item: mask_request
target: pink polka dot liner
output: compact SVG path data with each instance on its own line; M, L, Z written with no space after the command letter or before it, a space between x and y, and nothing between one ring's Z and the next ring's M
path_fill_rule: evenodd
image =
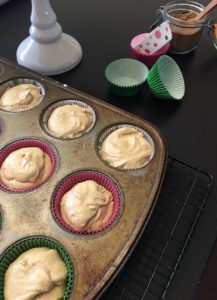
M51 159L52 164L52 168L49 175L48 176L43 182L38 185L34 185L32 188L22 189L14 189L7 187L0 179L0 189L7 192L16 193L24 193L32 191L39 188L40 187L44 184L53 176L57 166L58 160L58 156L56 151L54 147L45 141L39 139L29 138L25 138L27 139L23 139L15 141L9 144L3 148L0 152L0 169L4 161L8 156L11 153L19 149L27 147L37 147L39 148L48 155Z
M85 235L91 235L100 233L109 228L117 222L122 212L123 206L123 195L121 190L117 183L111 177L100 172L95 170L81 170L73 173L69 175L61 182L60 182L55 191L52 198L52 202L51 206L52 212L57 223L64 229L74 234ZM99 184L112 193L114 203L112 216L108 222L94 231L90 230L82 231L67 224L63 219L61 215L60 207L60 203L63 196L74 186L78 183L86 181L87 180L92 180Z
M149 34L147 33L143 33L134 37L131 41L130 45L132 56L133 58L138 60L144 63L149 68L153 66L160 56L164 55L168 52L170 48L170 44L169 42L164 45L163 47L153 54L150 53L150 50L146 49L144 49L141 47L140 46L136 47L136 45L137 45L144 40L144 38ZM149 46L149 42L147 42L147 46ZM156 43L152 44L155 45L155 44Z

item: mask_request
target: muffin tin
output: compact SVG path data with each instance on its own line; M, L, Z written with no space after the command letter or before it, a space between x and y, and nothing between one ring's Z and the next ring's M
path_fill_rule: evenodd
M151 124L135 116L84 93L28 70L1 58L0 63L3 71L0 75L0 85L17 78L25 78L37 81L44 86L45 93L44 98L34 109L14 113L0 110L1 124L4 124L0 137L0 152L8 145L18 140L29 139L37 139L47 143L56 150L59 162L52 177L44 184L36 189L23 193L14 193L0 189L0 210L3 217L0 233L0 265L6 251L22 240L38 237L46 239L52 239L61 245L70 256L74 270L74 279L72 292L68 298L72 300L89 299L96 299L117 274L132 251L144 230L154 208L164 175L166 160L166 145L159 131ZM56 221L52 208L53 198L56 190L63 180L78 172L98 172L110 179L117 185L121 199L117 216L105 230L92 234L79 234L67 230ZM121 170L112 168L101 160L97 151L99 138L102 133L114 126L119 126L123 124L139 127L149 135L154 145L154 156L146 166L137 170ZM92 108L96 116L95 124L90 130L80 137L70 140L57 139L48 134L41 123L45 109L53 103L66 99L84 102Z

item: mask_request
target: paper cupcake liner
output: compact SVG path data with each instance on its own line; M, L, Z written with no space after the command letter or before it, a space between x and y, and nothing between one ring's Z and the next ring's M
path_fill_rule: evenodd
M164 99L170 99L179 100L183 98L185 91L185 86L183 77L182 73L180 69L176 63L171 57L165 55L160 57L153 67L151 69L149 73L147 81L150 88L152 92L156 97Z
M58 224L64 229L72 233L80 235L93 235L98 234L103 232L107 229L112 227L115 223L116 224L122 212L123 206L123 194L119 186L115 180L109 176L99 171L95 170L78 170L71 174L61 181L55 190L52 199L51 209L54 217ZM112 215L107 223L100 227L96 230L89 230L83 231L73 227L67 224L63 219L61 215L60 207L60 203L62 198L72 187L78 183L86 181L87 180L92 180L99 184L112 193L114 205Z
M60 243L55 240L48 237L42 236L35 236L26 238L19 241L12 245L1 255L0 260L0 299L4 299L4 277L7 270L10 264L18 258L21 254L30 249L38 247L45 247L56 250L61 258L65 264L67 269L67 273L66 286L63 298L61 298L65 300L69 300L71 295L74 281L74 271L73 264L69 255L65 249Z
M104 129L99 135L97 139L95 144L95 148L99 158L108 166L114 169L127 172L128 171L133 171L138 170L145 167L150 163L153 158L155 154L155 145L153 140L149 133L140 127L136 125L127 123L122 123L124 124L116 124ZM152 148L152 153L145 163L141 166L137 168L128 168L115 167L111 165L106 161L105 161L101 155L100 150L103 142L111 133L120 128L124 128L126 127L133 128L141 132L146 140L151 144Z
M141 62L137 60L133 59L124 58L114 61L107 66L105 70L105 77L109 86L114 94L121 96L132 96L138 93L141 89L145 82L147 78L148 72L148 68Z
M130 46L133 59L134 58L142 62L149 68L153 66L160 56L164 55L168 52L170 48L170 44L169 42L160 49L155 53L151 55L146 54L145 52L141 52L139 49L135 48L136 45L142 41L147 34L148 33L143 33L134 37L131 41Z
M43 182L38 185L31 188L21 189L13 189L9 187L7 187L0 179L0 189L7 192L16 193L24 193L32 191L39 188L40 187L44 184L53 176L55 171L58 164L58 157L56 149L45 141L43 140L31 138L25 138L23 139L17 140L7 145L2 149L0 151L0 169L4 161L8 156L11 153L19 149L27 147L38 147L44 152L51 158L52 166L52 168L49 175Z
M96 114L94 110L90 105L83 101L79 100L71 99L67 99L69 100L61 100L54 103L47 107L42 114L40 119L40 123L43 130L49 135L57 139L64 140L72 140L80 137L88 133L92 130L95 125L96 121ZM79 134L72 138L68 138L60 137L55 136L49 129L47 125L48 124L48 120L52 112L57 108L65 105L77 105L89 110L90 111L92 115L93 121L90 127L88 128L83 132Z
M20 84L32 84L40 88L41 96L41 98L34 107L24 109L24 108L17 109L16 111L4 109L5 108L0 108L0 110L6 111L11 113L15 113L20 112L27 111L32 109L39 105L41 103L45 96L45 88L42 83L34 79L28 78L14 78L13 80L7 81L0 85L0 98L4 92L8 89Z

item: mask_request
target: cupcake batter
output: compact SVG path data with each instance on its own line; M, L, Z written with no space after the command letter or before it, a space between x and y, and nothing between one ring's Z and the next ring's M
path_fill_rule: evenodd
M141 132L134 128L130 127L124 127L116 130L111 133L107 137L103 142L100 151L102 158L112 166L115 167L125 169L132 169L142 167L150 157L153 151L152 146L145 138Z
M62 197L60 205L62 218L67 224L72 226L72 227L81 231L92 230L97 230L102 226L107 223L112 215L113 209L113 198L111 192L107 190L102 186L98 184L92 180L88 180L77 184Z
M52 164L51 159L48 154L47 154L37 147L25 147L27 148L22 148L10 153L4 161L0 169L0 179L7 187L16 189L31 188L40 184L48 177L50 173L52 168Z
M2 95L0 99L0 107L8 111L19 111L26 110L32 108L38 104L41 100L42 96L41 93L40 88L32 84L20 84L8 89L2 94Z
M56 250L43 247L39 247L37 248L33 248L23 253L12 263L10 265L5 274L4 289L4 300L61 300L64 294L67 272L67 268Z
M61 106L55 109L51 114L48 120L48 128L52 134L56 136L57 137L68 138L72 138L80 136L84 132L90 128L93 122L93 117L91 111L85 108L75 104L71 105L67 105Z

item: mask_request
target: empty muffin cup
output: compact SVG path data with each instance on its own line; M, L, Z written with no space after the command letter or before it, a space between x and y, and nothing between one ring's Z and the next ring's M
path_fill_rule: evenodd
M150 88L153 94L157 97L163 99L170 99L179 100L183 98L185 91L185 85L183 76L181 71L179 67L175 61L170 57L165 55L161 56L151 69L149 73L147 81Z
M130 46L133 59L134 58L142 62L149 68L155 63L160 56L165 55L168 51L170 47L170 43L169 42L163 46L163 47L153 54L150 54L140 50L140 49L134 47L141 42L148 33L143 33L134 37L131 41Z
M58 164L58 156L55 148L47 142L43 140L32 138L23 138L25 139L20 139L12 142L4 147L4 148L0 150L0 185L0 189L7 192L16 193L23 193L32 191L40 187L44 184L53 176ZM28 188L15 188L7 185L2 179L3 174L2 170L4 161L6 160L8 156L17 150L26 148L36 148L40 149L49 160L49 168L45 176L41 177L43 178L41 182L39 180L35 185L34 181ZM32 173L35 169L37 174L37 164L33 165L29 159L29 157L24 157L25 155L21 158L25 160L25 164L30 162L33 169Z
M143 63L139 61L134 59L123 58L114 61L107 66L105 70L105 77L109 86L113 92L117 95L122 96L132 96L138 93L141 89L145 82L147 78L148 72L148 68Z
M108 166L122 171L132 171L140 169L146 166L150 163L154 156L155 152L155 145L153 140L149 133L142 128L133 124L124 123L120 124L116 124L104 129L97 138L96 143L96 150L100 159Z
M78 138L90 132L93 128L96 122L96 115L94 109L90 105L83 101L79 100L71 99L66 100L61 100L51 104L46 108L42 114L40 121L42 129L49 135L55 138L65 140L69 140L73 139ZM73 106L77 108L77 109L81 108L81 111L73 111ZM70 112L70 106L72 109ZM50 121L52 124L50 125Z
M15 79L7 81L0 85L0 109L9 112L21 112L26 111L32 109L40 103L44 99L45 95L45 89L42 83L34 79L26 78L15 78Z
M52 197L52 202L51 207L53 215L57 223L64 229L74 234L83 235L91 235L98 234L103 232L107 229L112 228L113 225L117 223L121 215L123 207L123 195L121 190L119 186L115 180L108 175L96 170L78 170L68 176L60 182L56 188ZM105 190L110 192L112 196L112 211L109 218L107 222L93 230L91 229L82 229L68 224L64 219L61 212L61 201L64 195L68 192L79 183L84 183L87 181L92 181L103 187ZM83 213L83 210L80 210L78 214ZM90 206L96 206L93 202Z
M0 284L0 299L4 299L4 282L5 274L11 263L12 263L22 254L26 251L32 249L32 248L43 247L54 249L57 251L60 257L65 264L67 271L66 285L64 295L62 299L69 300L71 295L74 281L74 271L73 264L69 255L64 247L60 243L53 239L49 237L41 236L35 236L26 238L20 240L12 245L1 255L0 260L0 275L1 279Z

